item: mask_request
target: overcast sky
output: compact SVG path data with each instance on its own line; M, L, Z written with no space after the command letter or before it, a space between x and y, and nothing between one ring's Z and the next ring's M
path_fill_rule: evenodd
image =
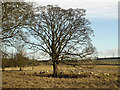
M116 56L118 55L118 0L33 0L38 3L36 4L43 5L49 5L47 4L57 5L61 7L66 9L71 8L82 8L87 10L86 13L87 14L86 17L91 22L91 26L94 31L95 37L92 38L94 46L97 48L98 53L99 57L108 57L113 56L113 52L115 57ZM26 0L29 1L34 1L32 0Z

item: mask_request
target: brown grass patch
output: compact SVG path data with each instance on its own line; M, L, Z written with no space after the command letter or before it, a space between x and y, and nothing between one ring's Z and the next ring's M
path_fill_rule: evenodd
M24 68L24 71L15 71L11 69L6 68L7 71L4 71L2 77L2 84L3 88L108 88L110 89L115 88L119 90L119 82L118 78L120 75L116 72L109 72L111 70L118 70L118 66L101 66L103 65L96 66L92 69L84 69L80 67L81 70L80 71L75 68L71 66L61 65L59 65L59 71L66 71L63 73L58 75L59 78L53 78L52 75L52 65L42 65L38 66L35 66L33 71L32 72L31 67L28 67ZM47 73L40 74L39 72L41 71L50 71ZM110 75L103 75L104 72L108 72L109 74ZM72 70L76 71L73 73L71 73L71 69ZM90 73L90 71L93 71L93 74ZM86 72L82 72L83 69ZM28 74L24 74L25 71ZM98 70L97 72L94 70ZM14 69L17 70L17 68ZM37 72L37 74L34 73ZM80 72L80 74L77 73ZM98 72L99 71L101 72Z

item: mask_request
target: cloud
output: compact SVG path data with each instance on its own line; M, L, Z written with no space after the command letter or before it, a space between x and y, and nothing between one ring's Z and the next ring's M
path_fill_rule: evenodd
M103 0L105 1L97 0L34 0L35 2L37 2L37 4L39 3L40 5L44 5L53 4L53 5L57 4L61 7L66 9L69 8L83 8L87 10L87 17L90 18L110 18L108 19L113 18L117 18L118 14L117 15L118 9L118 0ZM26 0L29 1L34 1L33 0Z
M97 56L102 57L113 57L113 55L117 57L118 55L118 49L108 49L110 50L99 51L98 53L99 55Z
M95 3L94 1L95 6L94 7L92 6L93 7L88 7L87 9L88 15L87 13L88 17L93 18L93 15L96 19L96 17L99 18L109 19L113 19L114 17L114 19L118 18L118 12L117 3L111 3L113 2L106 3L100 2L102 3Z

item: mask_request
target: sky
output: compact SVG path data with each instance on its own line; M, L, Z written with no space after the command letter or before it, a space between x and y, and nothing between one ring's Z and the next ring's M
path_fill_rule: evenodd
M97 49L98 53L98 57L109 57L118 56L118 2L119 0L88 0L34 0L34 3L35 2L40 5L49 5L47 4L57 5L65 9L72 8L82 8L87 10L86 13L86 17L91 23L91 27L94 31L94 33L95 37L92 37L92 40L93 44ZM33 1L33 0L25 0L28 1Z

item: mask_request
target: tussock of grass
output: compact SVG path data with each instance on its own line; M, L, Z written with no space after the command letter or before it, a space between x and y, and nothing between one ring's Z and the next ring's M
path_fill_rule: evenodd
M84 73L79 74L81 75L69 73L65 73L61 75L62 74L58 74L58 78L54 78L52 77L52 73L36 74L30 72L25 75L21 74L24 72L19 72L19 71L15 73L15 71L13 71L9 72L11 71L5 72L7 71L3 72L3 88L55 88L53 87L60 88L82 88L80 87L88 88L118 88L119 84L120 81L117 78L116 74L110 74L109 76L105 75L104 75L101 73L100 73L97 75L88 73L90 72ZM111 86L112 84L112 87Z
M107 73L94 73L94 71L92 75L90 72L81 72L80 74L76 73L63 73L65 74L58 73L57 78L88 78L92 77L97 78L110 78L119 77L120 75L116 73L111 74ZM23 75L27 75L32 76L30 75L34 76L43 77L49 77L47 78L52 77L53 77L53 74L51 73L46 73L40 74L39 72L35 74L36 73L32 73L30 72L26 74L20 74Z
M61 65L59 66L58 77L59 78L53 78L52 73L53 73L51 65L43 65L39 66L36 66L34 70L31 70L31 67L26 67L23 71L13 70L8 70L3 72L2 79L2 84L3 88L55 88L53 87L60 88L109 88L111 90L111 88L117 88L117 90L119 90L119 86L120 80L118 80L118 77L120 77L120 74L118 74L118 66L98 65L93 68L88 70L89 69L84 69L80 68L80 70L78 70L75 68L71 66ZM39 73L43 71L46 73ZM115 72L110 72L110 71L114 71ZM71 72L72 71L74 72Z

